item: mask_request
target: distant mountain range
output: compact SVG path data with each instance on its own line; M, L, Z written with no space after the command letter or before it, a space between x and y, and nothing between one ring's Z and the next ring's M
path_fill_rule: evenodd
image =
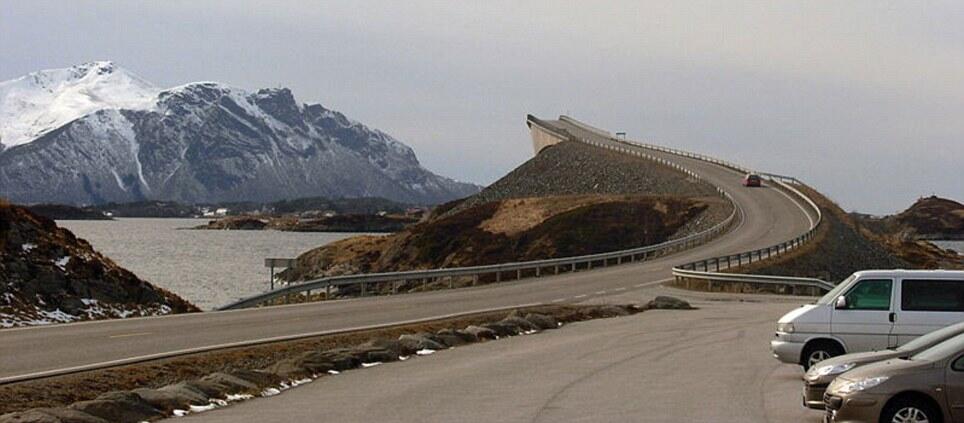
M213 82L198 82L163 90L110 62L94 62L63 69L45 70L0 83L0 196L19 203L94 204L151 200L168 200L188 203L242 201L264 202L312 196L335 197L382 197L396 201L418 204L439 203L477 193L480 187L433 174L420 165L412 149L383 132L366 126L318 104L299 104L288 89L263 89L251 92Z

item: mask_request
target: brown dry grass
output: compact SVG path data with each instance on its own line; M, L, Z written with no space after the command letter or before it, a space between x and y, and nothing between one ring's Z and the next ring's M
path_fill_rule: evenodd
M510 236L524 232L542 223L553 216L586 206L621 201L626 201L643 196L616 195L574 195L570 196L558 196L511 199L503 201L493 216L479 224L478 228L494 234L503 234ZM666 212L666 206L658 203L654 208L664 213Z

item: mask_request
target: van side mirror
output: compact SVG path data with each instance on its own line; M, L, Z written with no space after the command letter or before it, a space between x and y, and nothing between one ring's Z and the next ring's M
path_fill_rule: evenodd
M835 306L836 309L846 309L847 307L847 301L845 296L841 296L836 299Z

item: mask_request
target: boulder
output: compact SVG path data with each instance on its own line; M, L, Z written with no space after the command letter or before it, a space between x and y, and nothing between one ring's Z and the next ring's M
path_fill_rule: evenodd
M469 343L478 342L479 338L475 335L467 332L463 330L447 329L443 329L437 332L437 334L441 339L443 336L454 335L462 339L464 342Z
M195 392L186 393L178 390L164 390L145 388L140 388L130 391L140 397L146 402L155 408L169 414L175 409L186 409L191 405L203 405L208 403L208 398Z
M301 363L301 360L294 358L279 360L261 370L273 373L283 378L290 379L300 378L315 373L321 373L309 369ZM322 371L326 371L332 368L328 362L329 368Z
M407 356L415 353L415 351L407 348L399 341L394 339L378 338L369 341L359 346L359 348L363 348L367 350L385 350L392 351L397 356Z
M667 296L657 296L656 298L650 301L647 305L648 308L655 309L694 309L687 301L673 297Z
M525 332L539 330L539 328L531 322L517 315L511 314L499 322L502 323L514 325L520 328L522 332Z
M40 408L24 411L0 415L0 423L111 423L106 420L71 408Z
M280 376L274 373L256 370L240 369L231 370L228 374L256 385L260 389L261 389L271 386L277 386L284 380Z
M603 318L618 317L627 316L631 314L627 308L625 307L613 305L601 305L590 309L589 313L592 317L599 318Z
M261 390L257 384L224 372L216 372L202 377L201 381L210 383L216 386L224 394L240 394L238 393L254 394L259 393Z
M542 330L555 329L558 327L558 322L554 317L547 315L534 313L530 313L525 315L525 319L537 327Z
M483 324L482 327L486 328L491 330L501 337L518 335L522 329L518 326L514 324L506 322L495 322L491 323Z
M194 380L168 385L158 389L160 391L176 393L176 395L191 398L191 402L201 404L209 402L211 398L221 398L225 395L214 384L198 380Z
M153 407L136 394L129 392L111 392L102 395L93 400L76 402L70 405L69 408L115 423L138 423L164 417L165 413Z
M497 333L491 329L474 325L472 325L467 327L462 331L473 336L477 339L494 339L497 337Z
M419 333L417 334L404 334L399 337L399 343L408 349L411 349L416 351L425 349L436 350L440 350L448 348L445 345L434 340L429 337L424 333Z
M352 354L352 351L347 349L334 349L325 351L308 353L304 357L305 363L312 361L317 364L328 363L333 367L327 370L333 370L342 371L357 368L360 364L360 360Z
M453 333L439 333L435 335L445 346L450 347L454 347L466 344L467 342L461 337Z

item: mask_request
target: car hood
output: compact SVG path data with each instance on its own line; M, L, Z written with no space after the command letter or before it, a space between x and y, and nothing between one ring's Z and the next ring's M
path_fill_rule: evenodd
M820 362L818 366L831 365L835 365L849 363L854 363L858 365L864 365L870 363L882 361L908 354L894 350L885 349L877 351L852 353L834 357Z
M807 304L808 305L803 305L788 312L779 319L777 323L788 323L793 322L797 323L801 321L801 317L817 307L817 305Z
M896 358L892 358L887 360L873 363L862 366L847 372L839 376L840 379L851 380L856 380L880 376L891 376L918 371L922 369L929 368L934 365L934 361L924 360L909 360Z
M813 367L812 371L805 374L804 378L812 383L828 383L833 379L840 374L820 375L811 372L827 365L842 365L848 363L854 363L857 367L898 357L905 354L894 350L881 350L879 351L852 353L835 357L822 361Z

